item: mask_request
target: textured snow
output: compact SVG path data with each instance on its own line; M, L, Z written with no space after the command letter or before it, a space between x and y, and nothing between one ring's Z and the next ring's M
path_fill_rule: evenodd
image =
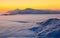
M36 24L39 24L39 27L34 27L29 30L32 30L33 31L34 30L37 34L36 34L36 38L60 38L60 19L57 19L57 18L51 18L47 20ZM37 30L36 28L38 28ZM34 29L35 29L35 30Z

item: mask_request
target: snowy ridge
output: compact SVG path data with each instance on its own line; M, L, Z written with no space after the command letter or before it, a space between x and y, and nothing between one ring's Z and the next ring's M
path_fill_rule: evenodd
M36 33L36 38L60 38L60 19L54 18L50 18L52 19L49 19L40 23L36 23L40 26L36 27L34 27L29 30L31 30L36 32L37 34Z

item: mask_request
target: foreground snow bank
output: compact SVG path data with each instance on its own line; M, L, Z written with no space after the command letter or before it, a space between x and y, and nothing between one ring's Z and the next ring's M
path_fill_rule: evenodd
M40 25L38 27L34 27L29 30L33 31L37 33L35 37L38 38L60 38L60 19L54 18L50 18L52 19L49 19L39 23L36 24Z

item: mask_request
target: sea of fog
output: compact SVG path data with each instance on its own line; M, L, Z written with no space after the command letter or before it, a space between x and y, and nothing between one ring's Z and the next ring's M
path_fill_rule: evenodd
M27 29L34 27L38 27L38 24L35 23L40 22L50 18L60 18L60 14L23 14L21 15L12 15L4 16L0 16L0 38L35 38L36 34L36 33L30 30Z

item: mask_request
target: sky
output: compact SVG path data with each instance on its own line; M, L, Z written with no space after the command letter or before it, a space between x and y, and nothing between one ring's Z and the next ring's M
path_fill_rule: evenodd
M39 9L45 9L56 10L56 9L60 10L60 0L0 0L0 11L12 10L17 8L22 9L28 8Z

